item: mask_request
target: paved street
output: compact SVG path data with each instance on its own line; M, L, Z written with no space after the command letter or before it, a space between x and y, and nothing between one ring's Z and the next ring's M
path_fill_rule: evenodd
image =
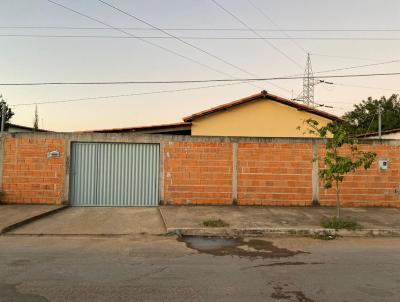
M203 241L189 237L184 243L174 237L150 236L94 237L14 236L0 236L0 301L222 301L293 301L297 302L324 301L398 301L400 294L400 239L389 238L373 239L354 239L348 238L331 241L293 238L261 239L249 238L223 241L219 240Z

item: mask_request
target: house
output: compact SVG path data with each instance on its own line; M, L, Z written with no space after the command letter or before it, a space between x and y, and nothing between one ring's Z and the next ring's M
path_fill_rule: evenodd
M400 129L399 128L395 129L385 130L381 131L381 139L400 139ZM379 139L379 133L377 132L372 132L362 135L360 135L359 138L374 139Z
M40 129L36 129L36 130L32 127L24 126L11 123L6 123L5 127L5 131L11 133L31 132L35 131L44 132L49 132L46 130Z
M311 118L324 125L331 121L341 120L339 117L317 109L262 91L262 92L193 114L183 118L183 122L171 124L140 127L96 130L90 132L99 132L103 133L107 132L116 133L127 132L186 135L199 136L235 136L258 137L310 137L310 134L304 133L304 121ZM303 128L299 130L299 126Z

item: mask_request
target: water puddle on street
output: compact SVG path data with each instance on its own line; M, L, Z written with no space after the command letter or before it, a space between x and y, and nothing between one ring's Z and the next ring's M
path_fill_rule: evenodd
M291 257L300 254L309 254L307 252L296 250L295 251L275 246L272 242L258 239L252 239L246 240L242 238L211 237L190 236L183 236L177 240L185 243L188 248L196 250L200 253L213 255L216 256L225 256L229 255L254 259L258 258L267 259L282 258Z

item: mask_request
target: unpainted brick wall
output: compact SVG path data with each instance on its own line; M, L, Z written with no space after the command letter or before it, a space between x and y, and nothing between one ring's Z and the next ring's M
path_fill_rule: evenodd
M164 147L164 204L231 204L232 200L232 143L187 142L169 142Z
M287 143L279 142L247 143L239 142L237 153L237 193L239 205L264 205L297 206L310 205L312 200L312 141L304 143ZM197 141L177 141L165 142L163 146L163 200L165 204L197 204L228 205L232 204L233 153L233 142ZM61 204L63 200L65 169L65 139L59 139L30 137L8 137L4 140L3 155L3 189L1 201L5 203L46 204ZM378 145L360 144L359 149L377 152L377 159L370 169L366 171L362 169L346 176L341 186L342 206L383 206L400 207L400 146L386 144ZM335 189L326 190L320 181L319 201L323 205L335 205ZM386 172L378 169L378 159L389 159L389 168ZM61 158L47 158L47 152L57 150L61 153ZM318 145L319 156L323 157L324 145ZM319 160L319 167L323 168L323 163Z
M1 202L5 203L38 204L61 204L64 181L64 173L65 169L64 160L64 139L48 139L6 138L4 141L3 176L3 191L1 194ZM55 150L60 151L61 156L58 158L47 158L47 152Z
M262 144L247 143L238 145L238 203L241 205L268 205L291 206L302 206L311 204L312 188L311 183L312 161L312 144Z
M371 151L377 154L376 160L368 170L361 168L354 173L350 173L344 177L344 181L340 185L340 193L341 205L349 207L360 206L369 206L400 207L400 196L397 191L400 187L400 146L382 145L363 145L359 144L358 149L364 151ZM320 182L320 201L321 205L336 205L336 192L334 188L329 189L325 189L322 182ZM379 169L378 162L381 159L389 159L389 169L385 171ZM320 157L324 157L325 146L319 146L318 151ZM323 163L319 161L319 167L323 169Z

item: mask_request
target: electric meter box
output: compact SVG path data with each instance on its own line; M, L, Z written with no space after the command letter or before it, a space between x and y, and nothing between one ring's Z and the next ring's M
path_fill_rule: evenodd
M389 161L386 159L380 159L378 163L379 163L379 169L382 170L388 170L389 165Z

